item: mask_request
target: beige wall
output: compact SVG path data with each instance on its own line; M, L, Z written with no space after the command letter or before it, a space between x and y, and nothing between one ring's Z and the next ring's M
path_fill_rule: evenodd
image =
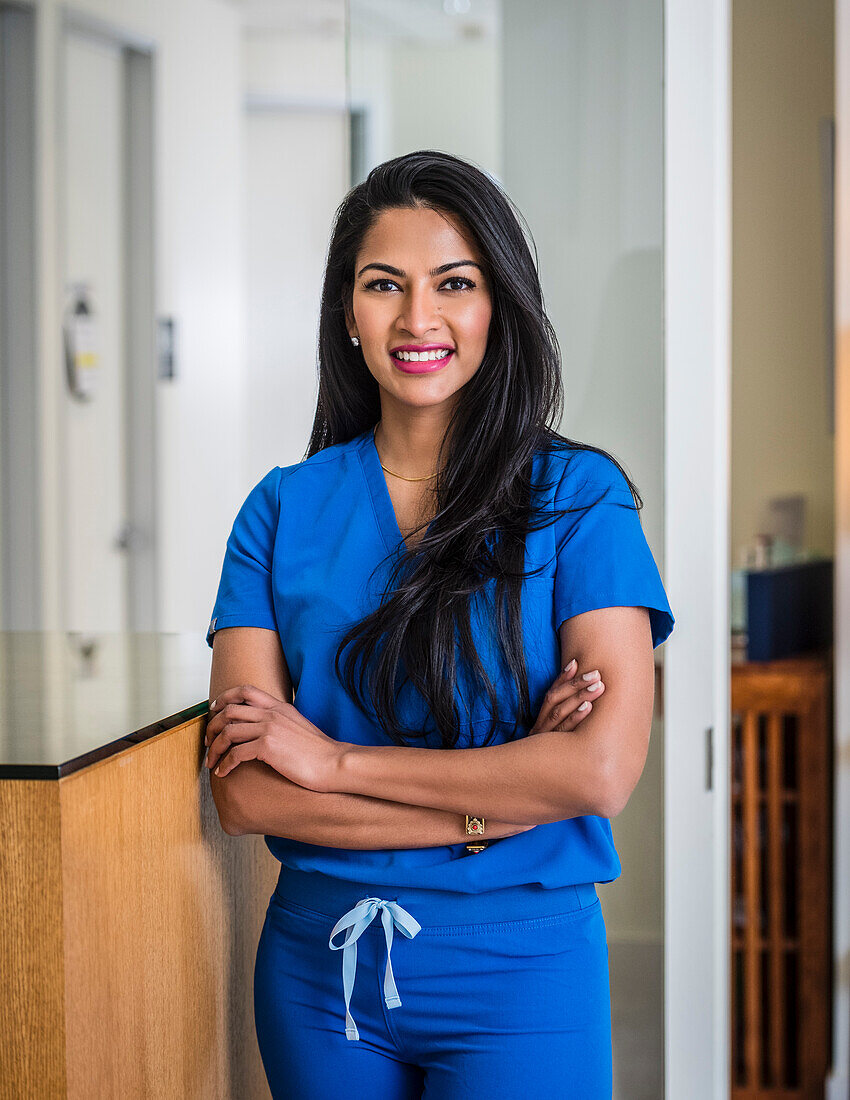
M832 0L736 0L732 8L732 427L731 564L738 568L743 547L761 530L770 497L802 492L807 498L806 548L831 555L833 545L833 438L829 433L825 347L826 329L819 123L834 114L834 21Z

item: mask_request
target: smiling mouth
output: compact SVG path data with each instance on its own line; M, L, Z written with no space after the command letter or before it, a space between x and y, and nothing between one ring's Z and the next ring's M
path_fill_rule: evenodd
M397 368L406 373L428 373L439 369L451 359L454 353L454 349L441 349L437 351L419 353L417 359L402 358L402 355L417 355L417 353L390 353L390 356Z

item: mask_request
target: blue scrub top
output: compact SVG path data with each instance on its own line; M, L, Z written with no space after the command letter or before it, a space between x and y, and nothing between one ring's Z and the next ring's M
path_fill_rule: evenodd
M252 490L238 513L228 538L220 582L207 635L210 648L215 630L237 625L278 630L295 693L294 706L328 736L353 744L393 745L375 720L361 713L336 677L332 661L343 632L378 606L390 566L380 561L403 550L403 542L371 429L346 442L333 445L297 464L271 469ZM524 582L522 597L526 664L533 715L538 714L545 692L560 671L559 623L573 615L607 606L645 606L649 610L654 648L668 637L675 622L626 480L610 458L556 442L535 453L533 476L550 484L538 497L539 508L580 508L527 537L525 571L543 565L541 574ZM265 836L270 852L286 866L376 885L438 888L467 894L536 882L549 889L579 883L613 881L622 871L608 818L588 815L538 825L514 836L491 840L485 851L469 853L464 843L409 849L357 850L321 846L281 837ZM505 742L513 724L505 719L517 692L500 672L480 593L474 598L471 618L477 650L494 685L500 686L500 720L493 744ZM485 699L472 696L461 668L456 696L466 726L458 748L481 745L492 720ZM426 731L426 738L411 744L441 748L423 696L412 692L399 696L399 716L406 725ZM581 511L606 491L604 501Z

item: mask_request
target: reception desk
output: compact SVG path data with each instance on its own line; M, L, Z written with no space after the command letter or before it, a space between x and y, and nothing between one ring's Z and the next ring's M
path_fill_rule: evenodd
M231 837L221 830L203 761L211 653L201 635L0 632L0 673L4 696L0 715L0 953L2 1041L0 1048L0 1098L176 1098L269 1098L253 1024L252 983L256 947L278 866L260 836Z

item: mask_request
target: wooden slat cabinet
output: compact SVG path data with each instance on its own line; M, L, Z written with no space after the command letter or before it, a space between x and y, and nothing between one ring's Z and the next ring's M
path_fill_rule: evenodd
M733 1100L762 1100L766 1098L822 1099L831 1056L832 860L832 692L831 653L792 660L734 663L731 670L731 810L730 1095Z

